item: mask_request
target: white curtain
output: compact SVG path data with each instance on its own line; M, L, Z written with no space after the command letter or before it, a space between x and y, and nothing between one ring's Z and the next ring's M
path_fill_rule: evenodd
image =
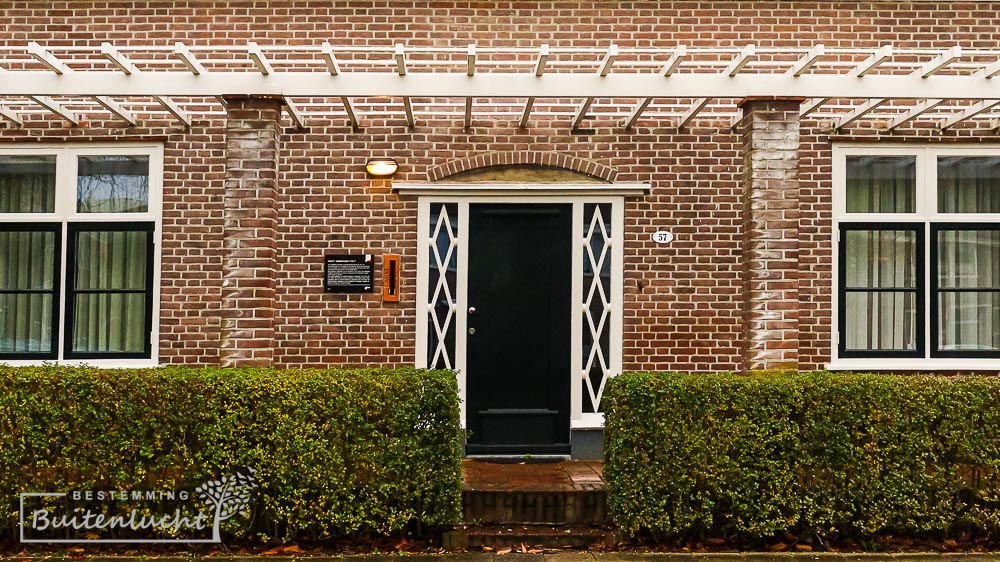
M81 231L76 233L76 261L73 330L72 334L73 350L77 352L143 352L145 347L145 335L149 328L146 324L146 295L147 245L149 233L145 231Z
M55 233L50 231L0 231L0 353L48 353L52 351L53 333L52 319L54 298Z

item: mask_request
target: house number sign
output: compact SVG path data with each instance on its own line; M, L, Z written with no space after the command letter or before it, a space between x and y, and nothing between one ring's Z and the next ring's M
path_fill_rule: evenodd
M654 232L652 236L652 240L658 244L668 244L674 240L674 236L672 232L668 231L659 230Z
M370 254L361 254L357 255L325 255L325 271L324 288L326 292L341 293L369 293L374 291L374 256Z

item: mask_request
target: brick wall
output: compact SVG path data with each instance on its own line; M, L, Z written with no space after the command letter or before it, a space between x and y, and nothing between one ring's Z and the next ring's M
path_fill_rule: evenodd
M280 365L412 363L415 325L416 203L391 194L388 181L368 179L362 167L369 155L392 154L401 164L398 181L424 181L428 170L453 160L493 151L545 151L596 161L617 170L619 182L651 182L653 193L626 205L624 358L626 369L733 370L741 367L743 202L741 137L727 123L697 119L685 130L644 122L630 131L603 117L588 119L584 134L569 131L569 118L536 117L527 129L475 116L472 130L464 130L460 119L421 120L415 129L406 129L402 117L362 117L364 128L354 132L343 117L311 117L309 131L282 130L277 164L274 359ZM956 44L995 49L1000 43L1000 3L652 2L442 2L407 4L391 2L296 2L6 2L0 5L0 44L23 46L29 41L58 45L139 42L320 43L444 45L535 46L543 42L563 46L678 44L695 46L760 45L896 46L942 48ZM225 119L220 105L216 117L196 121L190 131L140 114L141 126L128 129L96 112L86 114L84 126L72 128L50 115L32 114L23 130L0 126L0 143L151 139L165 144L163 267L161 298L161 360L172 363L218 364L220 360L226 149ZM807 120L800 131L799 314L799 368L819 367L829 357L830 301L830 146L825 124ZM402 253L403 259L402 300L384 305L377 295L335 295L322 292L322 254L342 252ZM999 138L963 125L943 135L917 125L897 131L887 138ZM649 240L653 231L665 228L678 235L674 243L660 247ZM850 134L863 138L876 135L861 123Z

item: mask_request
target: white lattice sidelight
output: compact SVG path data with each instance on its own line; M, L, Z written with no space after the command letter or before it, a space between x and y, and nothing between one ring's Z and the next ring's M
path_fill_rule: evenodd
M427 367L451 369L456 368L456 344L457 276L458 245L456 204L434 204L431 209L430 236L427 241L429 255L427 320L428 326Z
M612 279L611 258L614 241L611 220L611 204L606 203L598 204L589 203L584 205L583 269L583 295L582 310L583 328L581 336L582 354L581 374L585 394L582 403L584 413L601 413L601 401L607 380L612 375L611 358Z

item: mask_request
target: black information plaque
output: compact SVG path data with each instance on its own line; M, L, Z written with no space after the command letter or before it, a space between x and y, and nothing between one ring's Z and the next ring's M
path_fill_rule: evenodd
M374 291L374 256L370 254L361 254L357 255L325 255L325 270L324 287L326 292L343 293L370 293Z

